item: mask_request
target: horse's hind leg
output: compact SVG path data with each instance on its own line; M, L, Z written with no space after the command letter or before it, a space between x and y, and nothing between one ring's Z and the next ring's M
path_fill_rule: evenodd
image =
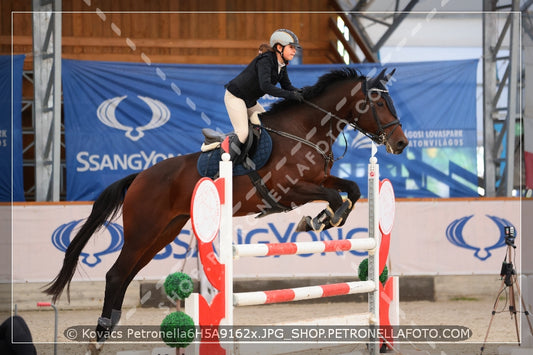
M127 279L133 264L138 256L132 254L135 250L128 247L129 244L125 242L122 250L116 261L106 275L104 303L101 315L98 319L96 330L96 343L91 342L88 349L91 354L99 354L105 340L109 338L111 332L120 319L121 312L120 308L116 309L113 306L116 296L121 293L121 286Z
M117 299L125 297L122 288L128 279L133 267L138 261L140 254L133 253L144 253L144 250L135 250L135 248L130 248L128 243L125 242L122 251L114 264L106 274L106 281L104 301L101 316L99 317L96 329L97 333L97 341L105 340L107 336L106 332L110 332L118 322L121 314L121 308L113 306L117 303ZM119 303L122 304L122 298Z
M151 247L151 245L156 243L157 236L160 232L157 231L157 221L152 219L141 224L130 218L129 220L124 219L124 244L120 253L116 261L106 274L106 282L104 300L101 316L99 317L96 329L97 333L97 341L105 340L110 330L118 323L120 316L120 309L113 306L118 303L122 305L122 299L124 295L123 286L130 276L134 267L142 257Z
M133 279L142 268L148 264L159 251L175 239L179 232L187 222L190 217L187 215L182 215L173 219L162 232L153 238L153 242L146 248L142 252L138 252L136 261L126 259L126 262L129 266L129 271L126 278L120 277L123 281L120 286L120 289L114 295L112 302L112 308L110 314L110 319L111 327L115 326L120 319L122 306L127 288ZM115 273L122 275L124 275L122 271L111 269L108 273L108 275L111 279ZM123 249L131 249L130 244L126 245L126 242ZM115 289L110 284L110 292ZM107 285L106 287L106 300L107 298Z

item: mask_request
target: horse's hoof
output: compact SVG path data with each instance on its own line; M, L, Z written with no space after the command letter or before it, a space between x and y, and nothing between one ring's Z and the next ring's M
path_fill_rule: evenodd
M296 228L296 232L304 232L312 230L311 225L311 217L307 216L304 216L300 221L297 226Z
M86 355L96 355L100 354L101 350L102 350L103 344L95 342L96 341L91 341L88 345Z

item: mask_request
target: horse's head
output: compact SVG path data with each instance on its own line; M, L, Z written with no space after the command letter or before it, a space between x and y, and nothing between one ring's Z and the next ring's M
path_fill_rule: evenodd
M395 71L385 75L386 69L375 77L369 79L363 76L354 68L347 67L342 70L335 70L321 76L315 85L303 88L305 103L311 107L311 112L317 110L316 116L321 120L319 126L313 120L305 119L301 120L297 126L293 121L286 120L288 110L298 110L302 104L292 100L283 100L276 103L261 118L267 118L280 117L281 127L289 132L297 135L302 133L295 131L294 133L289 130L293 129L306 131L306 136L319 140L318 136L315 131L317 127L331 130L331 125L326 125L326 121L332 123L331 117L338 121L337 130L332 134L340 134L347 124L364 134L378 144L386 144L387 151L394 154L400 154L408 144L408 140L403 131L391 98L387 89L387 83ZM295 111L288 114L292 117L298 117ZM321 115L318 111L326 114L326 116ZM303 123L310 127L302 127ZM306 112L304 117L308 117ZM329 136L331 132L325 134Z
M378 144L384 144L389 153L400 154L408 144L408 140L403 131L392 100L387 87L387 83L393 75L395 70L386 75L386 68L375 77L363 80L361 93L365 96L361 99L359 95L354 95L359 97L355 104L349 124L367 136Z

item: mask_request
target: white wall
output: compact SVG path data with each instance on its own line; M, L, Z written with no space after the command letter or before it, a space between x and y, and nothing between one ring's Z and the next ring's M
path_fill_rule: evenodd
M396 217L391 239L390 260L390 269L393 274L401 275L498 274L505 254L505 247L489 249L503 238L496 222L513 224L518 232L517 245L521 243L520 201L516 199L464 199L438 200L399 200L396 204ZM90 213L91 206L82 204L24 204L15 206L13 212L13 282L50 281L60 269L64 253L53 245L52 236L56 231L56 245L59 235L68 234L63 226L73 221L84 218ZM314 203L289 213L273 215L260 219L250 217L236 218L234 222L235 242L245 243L310 241L320 239L339 239L367 237L368 213L366 202L358 202L344 227L319 233L296 233L294 229L304 213L314 216L325 207L321 203ZM329 275L342 276L356 275L359 263L367 256L342 253L317 254L312 256L294 256L242 258L235 262L235 278L262 277L325 276ZM111 238L109 230L104 229L91 239L84 251L88 254L82 258L75 280L103 280L106 272L118 256L118 252L97 255L109 247ZM166 256L160 260L154 260L139 274L137 279L158 279L182 267L187 246L193 238L189 224L175 241L159 255ZM185 271L190 272L196 268L196 259L188 258ZM459 220L471 215L461 231ZM6 261L0 260L0 270L5 273ZM463 246L454 245L447 237L447 229L449 237ZM520 245L515 256L520 263ZM72 238L74 233L70 233L66 238Z

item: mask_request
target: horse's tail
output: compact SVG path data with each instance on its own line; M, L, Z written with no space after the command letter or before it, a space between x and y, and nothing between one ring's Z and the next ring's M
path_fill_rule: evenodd
M69 289L71 280L75 272L79 257L83 249L92 235L106 223L114 219L123 203L126 189L130 186L138 174L137 172L115 182L106 188L100 195L94 203L91 213L69 245L66 251L62 268L54 280L47 284L43 292L52 296L52 302L55 303L67 285L67 291L68 300L70 303L70 298Z

